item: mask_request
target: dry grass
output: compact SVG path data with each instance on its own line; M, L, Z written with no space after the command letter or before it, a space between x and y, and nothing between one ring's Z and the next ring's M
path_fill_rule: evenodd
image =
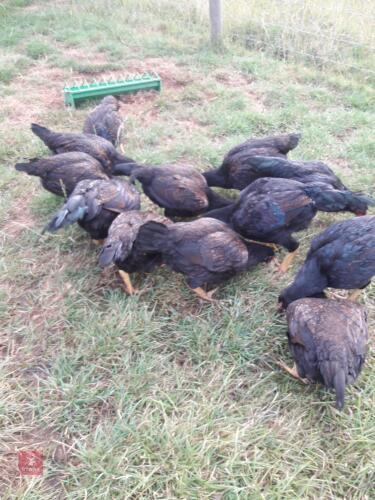
M324 1L305 0L300 2L293 0L268 0L261 2L242 0L223 0L223 21L225 34L251 48L263 51L283 59L303 61L321 68L335 68L342 72L354 71L373 82L375 75L375 36L372 28L375 17L375 4L370 0L346 0L339 2L334 0Z

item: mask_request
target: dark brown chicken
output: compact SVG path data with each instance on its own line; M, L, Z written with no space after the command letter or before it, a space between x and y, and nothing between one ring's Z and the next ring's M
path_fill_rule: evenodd
M284 134L254 139L249 139L243 143L234 147L228 152L226 156L243 152L247 152L255 156L276 156L285 157L292 150L296 148L299 142L301 135L296 133L292 133L288 134Z
M344 407L345 386L352 383L359 375L365 360L367 349L368 334L367 317L365 307L347 300L335 300L311 298L297 300L290 305L287 310L289 348L296 364L291 370L281 362L281 366L287 370L293 376L313 382L323 383L327 389L334 389L336 393L336 408L340 410Z
M37 124L32 124L31 128L34 134L38 136L53 153L64 153L74 151L83 152L90 155L100 162L108 175L112 175L113 166L117 163L121 163L134 162L132 160L119 153L115 148L112 143L97 135L80 133L57 133Z
M220 167L216 169L208 171L203 174L205 177L209 186L215 186L227 188L243 189L250 183L246 181L246 171L247 159L252 156L277 157L285 158L289 151L293 150L298 144L300 138L300 134L288 134L273 136L257 139L251 139L233 148L226 154Z
M107 96L102 99L100 104L89 114L84 123L83 130L84 134L95 134L109 141L115 146L118 144L123 123L118 111L119 107L119 101L113 96Z
M137 238L140 227L150 221L155 221L167 225L172 222L165 217L150 211L142 212L136 210L132 210L121 214L114 220L109 229L108 236L99 256L99 263L102 268L113 263L119 268L119 272L124 283L125 289L129 294L133 294L134 290L128 273L138 272L142 271L149 272L162 263L162 258L160 252L154 252L146 253L141 251L137 244Z
M162 253L163 261L175 271L184 275L188 284L199 297L205 300L212 300L212 292L207 293L202 289L202 285L212 285L220 283L232 277L236 274L252 267L261 262L271 259L275 253L271 248L242 240L239 235L222 222L211 218L203 218L193 221L176 223L168 226L154 222L148 222L140 228L137 240L140 249L145 252L153 252Z
M124 165L120 164L116 166L114 171L116 174L131 175L131 182L137 180L141 182L145 194L155 203L159 206L165 209L165 215L171 217L177 217L192 216L203 213L208 210L221 207L232 203L232 201L221 196L208 187L206 180L195 168L189 165L180 165L169 164L158 167L148 166L141 166L129 163Z
M140 196L135 187L124 181L110 179L112 180L84 180L78 183L74 190L64 205L56 213L50 222L44 229L53 232L65 226L78 222L79 225L88 232L93 239L97 240L101 240L107 237L109 227L116 217L121 213L130 210L138 210L140 207Z
M327 165L319 161L293 161L279 157L272 157L247 155L234 163L230 162L226 162L216 173L222 180L221 184L211 182L207 174L204 174L209 184L222 187L238 189L242 190L257 179L264 177L282 178L295 180L304 183L312 183L316 182L328 184L334 188L340 190L345 190L347 189L341 181Z
M26 172L27 174L40 177L42 186L47 190L59 196L69 196L80 181L86 179L109 179L102 166L96 159L86 153L76 152L68 152L45 158L36 158L32 159L27 163L17 163L15 167L18 171Z

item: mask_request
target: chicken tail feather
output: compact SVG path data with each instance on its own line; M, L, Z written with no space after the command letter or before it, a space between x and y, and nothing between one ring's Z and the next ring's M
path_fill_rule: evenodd
M337 371L338 372L334 375L333 384L335 389L336 395L336 405L335 405L338 410L342 410L344 406L345 392L345 375L344 370L341 369Z
M38 163L39 162L39 158L35 158L28 160L30 161L26 163L17 163L15 166L16 171L25 172L30 175L34 175L39 176L40 174L40 169Z
M65 226L70 225L84 218L88 210L84 197L78 196L69 199L63 206L62 208L57 211L52 219L45 227L42 232L43 235L46 231L50 232L54 232Z
M43 126L34 123L31 124L31 129L33 133L37 136L43 141L47 140L51 134L52 132L47 128Z

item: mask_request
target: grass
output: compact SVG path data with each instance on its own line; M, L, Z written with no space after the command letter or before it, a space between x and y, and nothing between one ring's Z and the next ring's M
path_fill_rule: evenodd
M252 0L223 0L224 31L228 37L244 44L249 48L266 52L276 58L294 61L302 61L325 69L336 67L347 73L358 73L373 83L375 74L375 49L373 31L365 19L374 19L375 15L374 3L370 1L344 0L339 4L334 0L323 2L308 0L302 2L267 0L260 2Z
M163 268L150 275L133 277L139 292L135 297L124 296L114 269L102 273L97 266L98 250L76 226L53 236L39 236L42 228L61 200L42 190L38 181L14 171L13 164L21 158L49 154L28 127L35 120L60 130L80 130L89 104L74 111L64 109L61 91L64 82L102 71L116 73L158 69L164 83L162 93L126 97L122 109L125 120L125 148L129 155L145 162L188 161L202 169L219 164L224 152L247 137L285 131L302 131L302 141L292 158L318 158L329 163L348 185L374 194L374 92L368 81L351 72L342 73L275 57L269 53L249 50L226 34L226 46L222 53L212 52L207 45L207 25L199 4L190 7L166 0L84 2L3 1L0 34L1 60L0 87L3 94L0 125L1 190L0 345L2 391L0 396L1 490L2 498L180 498L215 499L342 498L365 499L374 497L375 370L373 331L375 322L374 287L368 287L362 300L369 310L371 348L363 374L348 392L346 409L340 415L332 408L332 396L320 388L301 385L280 371L274 362L281 358L289 362L284 320L274 313L278 292L290 281L304 257L312 236L335 220L349 216L320 214L306 233L301 233L301 253L291 271L281 278L264 265L219 287L217 303L202 304L188 291L182 277ZM46 456L44 477L18 477L17 451L40 448Z

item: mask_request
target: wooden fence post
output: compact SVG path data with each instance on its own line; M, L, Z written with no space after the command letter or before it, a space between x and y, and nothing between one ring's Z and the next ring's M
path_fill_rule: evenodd
M222 32L221 8L221 0L209 0L209 12L210 16L211 34L211 40L212 44L216 46L220 46L222 42L222 35L221 30Z

